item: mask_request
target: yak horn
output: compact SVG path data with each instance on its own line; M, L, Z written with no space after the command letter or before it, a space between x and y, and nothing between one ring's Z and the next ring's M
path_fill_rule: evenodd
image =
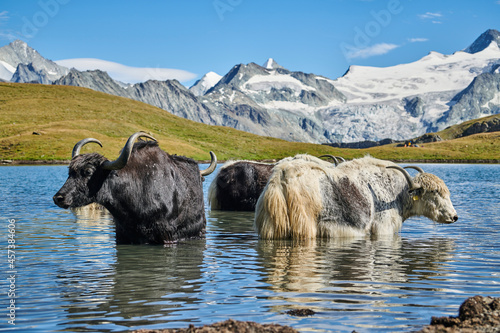
M397 165L393 165L395 166L387 166L387 168L390 168L398 170L403 174L407 181L409 186L409 190L410 192L420 188L420 186L416 184L415 183L409 173L403 168Z
M81 148L88 143L92 143L91 142L99 144L102 148L102 144L99 140L92 138L86 138L76 143L76 144L73 149L72 154L72 158L79 155L80 153Z
M404 169L408 168L416 170L420 173L424 173L423 169L419 168L421 167L415 166L407 166L403 168L406 168Z
M334 160L335 165L336 167L339 163L337 157L334 156L329 154L324 154L326 155L322 155L318 157L321 158L327 157Z
M215 169L217 165L217 158L215 154L211 151L210 152L211 158L211 162L209 167L208 168L204 170L200 170L200 174L202 177L211 174Z
M140 137L146 137L155 141L157 141L155 138L148 134L143 132L137 132L130 136L125 145L120 155L116 160L112 161L105 161L103 164L103 169L108 170L117 170L121 169L126 166L131 154L135 140Z

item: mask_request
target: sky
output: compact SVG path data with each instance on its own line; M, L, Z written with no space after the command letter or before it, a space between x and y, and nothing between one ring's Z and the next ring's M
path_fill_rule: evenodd
M383 67L416 61L432 51L448 54L464 49L488 29L500 30L500 0L303 0L272 1L256 0L153 0L145 1L115 0L1 0L0 5L0 47L18 39L23 40L44 57L78 69L98 67L109 71L111 76L125 82L133 83L153 78L162 79L175 78L188 87L210 70L224 76L234 65L254 62L262 66L269 57L289 70L316 74L335 79L343 75L351 65Z

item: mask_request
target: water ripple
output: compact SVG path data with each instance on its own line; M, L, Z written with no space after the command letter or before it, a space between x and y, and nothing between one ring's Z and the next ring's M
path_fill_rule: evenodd
M85 331L115 332L133 329L186 327L189 323L206 324L229 318L290 325L304 332L350 332L354 330L376 332L411 331L429 323L431 316L454 315L465 298L478 294L500 296L500 246L498 242L500 230L499 165L439 165L427 164L420 167L443 178L449 186L460 220L453 225L438 225L424 218L412 218L405 222L401 234L380 239L361 238L356 239L293 241L260 241L252 228L253 213L207 211L207 239L187 242L167 247L115 245L113 218L104 211L89 210L69 211L57 208L50 198L66 180L67 166L0 167L0 218L5 224L10 219L16 219L16 301L19 307L16 313L16 328L26 331ZM315 311L314 317L296 317L286 314L287 310L307 307ZM1 248L7 249L7 235L5 227L0 239ZM211 174L204 183L205 194L212 179ZM1 297L4 310L9 302L4 293ZM0 287L7 290L5 273ZM10 329L3 321L0 330Z

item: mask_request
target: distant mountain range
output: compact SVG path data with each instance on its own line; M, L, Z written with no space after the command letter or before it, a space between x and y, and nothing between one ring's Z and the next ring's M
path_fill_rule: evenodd
M398 140L415 137L468 120L500 113L500 33L495 30L487 30L468 47L449 56L433 52L415 62L382 68L358 66L351 66L343 76L334 80L319 75L287 70L271 59L261 66L254 63L236 65L224 76L210 72L188 89L175 80L159 81L152 80L131 85L113 80L107 73L99 70L81 71L64 67L44 58L25 43L18 40L0 48L0 79L7 81L80 86L111 94L138 100L161 108L176 115L206 124L228 126L257 134L282 138L288 140L321 143L356 142L369 140L378 141L387 138Z

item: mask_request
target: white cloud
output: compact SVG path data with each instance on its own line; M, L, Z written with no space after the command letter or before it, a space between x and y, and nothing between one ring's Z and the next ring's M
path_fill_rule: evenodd
M17 39L21 39L22 37L15 33L10 30L2 30L4 31L0 31L0 39L4 39L6 40L13 41Z
M442 22L436 19L442 18L443 16L443 15L439 13L427 12L424 14L419 14L418 17L424 20L431 20L432 23L437 24L441 24Z
M0 20L5 20L9 19L8 12L9 11L3 11L1 12L0 13Z
M92 58L77 58L73 59L67 59L55 61L58 64L70 68L74 68L81 71L98 69L107 72L113 79L127 83L132 83L143 82L149 80L162 80L175 79L181 82L189 81L197 77L197 75L193 73L184 70L164 68L157 68L135 67L128 66L114 62Z
M427 12L424 14L417 15L422 19L434 19L442 17L442 14L438 13Z
M417 42L425 42L429 40L426 38L409 38L408 41L412 43Z
M23 39L24 36L23 36L19 33L11 29L3 29L3 27L0 31L0 40L7 40L11 42L17 39ZM6 25L10 18L9 13L9 12L4 10L0 12L0 25L2 26Z
M394 49L399 47L399 45L393 44L383 43L379 43L381 44L375 44L375 45L360 49L356 49L349 52L347 55L350 59L357 58L366 58L378 55L382 55L387 53Z

